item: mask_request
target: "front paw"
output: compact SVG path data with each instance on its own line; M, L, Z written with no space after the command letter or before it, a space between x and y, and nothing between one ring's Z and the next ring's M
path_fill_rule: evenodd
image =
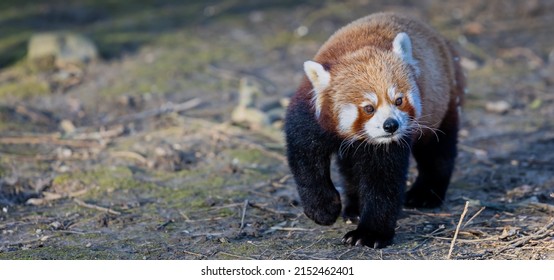
M391 244L393 239L394 234L385 236L370 232L359 229L357 229L347 233L342 239L342 243L353 246L366 246L377 249L378 248L383 248Z
M426 190L418 188L412 188L406 193L406 197L405 206L411 208L436 208L440 206L443 202L443 198L436 194L430 190Z
M337 193L329 198L320 199L315 202L313 197L307 201L304 206L304 214L311 219L316 223L320 225L332 225L336 220L340 214L341 210L341 202L340 197Z

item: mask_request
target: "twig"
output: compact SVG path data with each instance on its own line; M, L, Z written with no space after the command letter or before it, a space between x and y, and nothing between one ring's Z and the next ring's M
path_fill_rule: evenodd
M169 220L168 220L162 224L160 224L160 225L156 227L156 230L160 231L165 229L168 225L174 222L174 221L175 220L171 219Z
M188 110L198 106L202 103L202 100L198 98L194 98L182 103L176 104L169 102L155 109L143 111L135 114L131 114L122 116L114 120L108 121L103 124L116 124L127 123L142 120L147 118L156 117L161 115L175 112L179 112Z
M459 231L463 220L467 212L469 204L469 201L466 201L463 212L462 213L460 217L460 219L456 228L456 230L453 238L451 244L448 254L447 259L451 259L451 257L454 247Z
M274 226L275 227L271 227L270 230L274 230L274 231L278 230L283 231L313 231L313 229L299 228L290 227L286 227Z
M123 157L133 159L137 161L141 164L146 165L148 162L148 160L143 156L135 152L129 151L115 151L108 153L113 157Z
M248 205L248 201L247 198L244 202L242 214L240 228L239 234L241 233L244 227L244 223L246 212L246 210Z
M94 141L86 140L82 140L60 139L55 135L38 135L36 136L31 136L9 137L0 137L0 144L28 144L32 145L45 144L49 144L79 148L89 148L94 147L101 146L98 142Z
M498 251L497 254L501 253L507 250L507 249L519 247L523 245L533 239L540 239L545 237L549 234L548 230L553 226L554 226L554 219L553 217L548 224L533 234L528 236L523 237L515 240L510 243L510 246L506 247L503 248Z
M424 212L414 209L404 209L403 211L407 213L411 213L415 214L428 216L433 217L450 217L453 215L450 213L428 213Z
M125 131L125 126L121 125L118 125L113 128L108 130L105 129L105 127L100 127L99 131L89 132L84 132L76 134L71 136L72 139L84 140L88 139L92 140L109 139L114 138L124 133ZM77 129L79 130L87 130L91 128L89 127L84 127L82 128Z
M483 211L487 208L484 206L479 210L464 224L462 228L464 228L475 218Z
M214 217L210 218L200 219L191 220L193 219L185 220L185 222L189 223L200 222L204 222L209 221L209 222L225 219L224 217Z
M85 202L79 199L75 198L74 197L74 202L78 205L83 207L97 210L111 214L116 215L121 215L121 212L117 211L107 208L91 204Z
M184 253L192 255L203 258L206 258L206 256L201 254L185 250L183 250Z
M250 201L249 206L265 211L275 214L283 216L285 218L289 217L294 217L297 216L293 213L284 211L280 211L269 208L262 205L257 204Z
M35 111L21 105L17 105L15 111L20 114L28 117L34 122L44 124L50 124L54 121L51 118L41 112Z
M340 254L337 258L337 260L341 260L341 258L345 255L349 253L358 247L353 247Z

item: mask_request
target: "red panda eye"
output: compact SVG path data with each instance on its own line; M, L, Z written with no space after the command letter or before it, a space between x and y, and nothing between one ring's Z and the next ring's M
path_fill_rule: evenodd
M395 101L395 105L398 106L402 105L403 101L401 97L397 98Z
M367 105L363 107L364 111L368 114L373 114L375 110L374 106L370 105Z

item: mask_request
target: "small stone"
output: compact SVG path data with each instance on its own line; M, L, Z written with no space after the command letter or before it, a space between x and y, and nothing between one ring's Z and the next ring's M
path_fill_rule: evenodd
M303 37L307 35L309 31L308 27L307 27L303 25L296 28L295 33L296 36L299 37Z
M506 113L511 108L511 104L504 100L500 100L502 101L491 102L487 102L486 105L486 109L488 112L502 114Z
M8 213L8 208L7 207L3 207L2 210L2 212L7 213Z
M55 221L49 224L49 225L52 229L57 230L62 228L63 227L62 223L58 221Z
M36 229L35 233L39 235L42 233L42 229Z
M92 41L83 35L67 32L53 32L51 33L41 33L32 35L28 45L28 60L35 61L50 57L54 57L56 65L63 65L73 63L80 63L82 64L90 62L98 58L98 50Z
M465 57L462 57L460 63L462 67L466 70L470 71L475 70L479 67L479 64L475 61Z
M86 248L90 248L92 245L90 242L85 245Z
M59 148L57 152L58 152L58 157L61 158L70 158L72 155L72 150L68 148Z
M464 33L465 33L469 35L478 35L482 33L483 33L484 29L483 25L481 23L475 22L471 22L463 26Z
M62 165L58 167L58 171L62 173L65 173L69 171L71 169L66 165Z
M60 128L67 134L73 133L75 130L76 129L74 125L70 120L65 119L60 122Z
M154 153L158 156L162 157L167 155L167 152L161 147L157 147L154 149Z

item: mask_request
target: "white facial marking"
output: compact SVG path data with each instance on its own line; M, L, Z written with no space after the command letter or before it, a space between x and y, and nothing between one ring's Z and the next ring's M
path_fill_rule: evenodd
M322 101L321 98L321 94L328 86L330 82L330 73L320 64L316 62L312 61L306 61L304 64L304 69L305 73L312 84L313 88L312 95L312 103L314 104L316 113L316 117L319 118L321 110L321 105Z
M374 93L366 93L365 92L364 97L370 101L370 103L375 104L379 103L378 102L378 99L376 94ZM366 105L368 105L367 103ZM365 106L364 104L363 106Z
M417 118L421 117L422 111L422 106L421 97L417 86L415 82L411 82L412 84L410 93L407 96L408 102L411 104L414 109L415 113L415 117Z
M389 99L389 100L393 101L395 100L396 92L396 88L393 86L392 86L388 88L387 92Z
M339 130L344 133L348 133L352 130L352 126L354 122L358 117L358 110L356 106L352 104L348 104L341 106L341 107L339 111Z

